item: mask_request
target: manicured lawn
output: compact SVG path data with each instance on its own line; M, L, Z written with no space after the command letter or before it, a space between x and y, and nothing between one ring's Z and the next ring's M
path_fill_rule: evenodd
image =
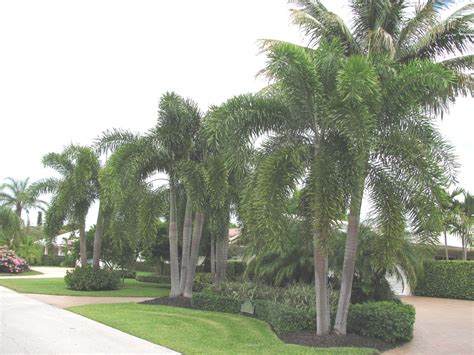
M157 344L162 345L185 354L329 354L339 355L344 354L378 354L377 350L350 348L332 348L328 349L304 347L295 345L284 344L273 332L265 322L244 316L155 305L129 304L109 304L80 306L69 308L71 311Z
M109 291L78 291L67 289L63 278L49 278L47 279L20 279L0 280L0 286L4 286L19 292L24 293L59 295L82 296L115 297L125 296L132 297L161 297L169 295L169 289L154 283L149 283L139 282L133 279L125 279L125 284L121 289Z
M24 276L39 275L43 273L37 271L31 270L32 271L28 271L21 273L0 273L0 276Z

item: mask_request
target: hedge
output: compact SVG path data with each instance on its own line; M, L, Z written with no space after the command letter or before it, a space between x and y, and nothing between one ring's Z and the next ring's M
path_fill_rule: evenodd
M171 282L170 276L162 275L136 275L136 280L142 282L147 282L165 284L170 284Z
M422 296L474 300L474 261L455 261L431 260L424 263L424 275L419 279L414 294Z
M306 330L316 330L316 315L314 311L301 310L294 307L269 301L258 300L254 302L255 310L255 317L268 323L277 334L301 331Z
M215 295L211 293L203 292L198 293L194 293L192 299L192 307L197 309L204 310L237 314L240 313L241 302L240 301L230 297L226 297Z
M382 339L388 342L407 341L413 337L413 330L415 318L415 310L413 306L389 301L374 301L350 306L348 321L348 332ZM255 317L268 323L277 334L316 329L316 313L314 308L301 309L290 305L264 300L255 300L251 303L255 306ZM234 297L217 295L206 291L193 294L192 303L193 308L203 310L231 313L236 314L240 313L240 308L242 301Z
M246 265L246 263L242 261L236 260L229 260L227 261L227 265L226 278L229 280L236 280L241 279L245 271Z
M78 267L71 271L67 271L65 278L64 278L67 288L75 290L84 291L109 290L114 290L120 288L120 275L115 270L103 269L94 270L92 266L87 265L83 267Z
M372 301L366 303L356 304L351 306L349 312L347 329L349 333L359 334L365 336L380 338L388 342L407 341L413 338L413 330L415 319L415 308L411 305L387 301Z

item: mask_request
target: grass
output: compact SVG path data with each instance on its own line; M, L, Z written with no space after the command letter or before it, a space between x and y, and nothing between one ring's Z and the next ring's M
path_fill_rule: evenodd
M127 303L128 304L101 304L72 307L68 309L73 312L154 343L164 346L185 354L327 354L338 355L353 354L357 355L378 354L377 350L356 348L311 348L283 343L265 322L244 316L164 306Z
M46 278L44 279L4 279L0 280L0 285L14 290L21 293L43 294L56 295L83 296L112 297L163 297L169 295L169 289L154 283L149 283L139 282L133 279L125 279L125 283L123 287L117 290L105 291L78 291L67 289L63 278Z
M0 271L0 276L24 276L39 275L43 273L36 271L32 270L21 273L1 273Z

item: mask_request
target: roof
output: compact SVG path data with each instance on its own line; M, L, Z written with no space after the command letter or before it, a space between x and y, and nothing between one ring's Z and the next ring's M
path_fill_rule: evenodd
M240 228L230 228L228 234L229 238L229 242L231 243L238 239L241 233Z
M52 240L52 244L56 246L65 246L66 244L70 245L72 241L71 239L75 238L79 235L79 231L75 229L75 231L68 232L55 236ZM37 241L42 245L45 245L46 243L45 239Z

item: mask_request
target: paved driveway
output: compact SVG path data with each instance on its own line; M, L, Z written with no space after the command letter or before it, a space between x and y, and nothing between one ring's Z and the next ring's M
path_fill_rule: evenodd
M73 268L57 267L43 267L37 266L39 267L32 267L31 269L35 271L41 272L43 274L35 275L30 275L20 276L22 275L14 276L0 276L0 279L10 279L37 278L61 278L65 276L67 271L72 269Z
M399 348L388 351L384 354L396 355L407 354L437 354L470 355L474 354L474 301L468 301L425 297L409 296L401 298L403 302L414 305L416 309L416 317L414 333L414 337L412 341Z
M41 302L3 287L0 287L0 354L120 354L179 354L173 351L133 336L65 310Z

